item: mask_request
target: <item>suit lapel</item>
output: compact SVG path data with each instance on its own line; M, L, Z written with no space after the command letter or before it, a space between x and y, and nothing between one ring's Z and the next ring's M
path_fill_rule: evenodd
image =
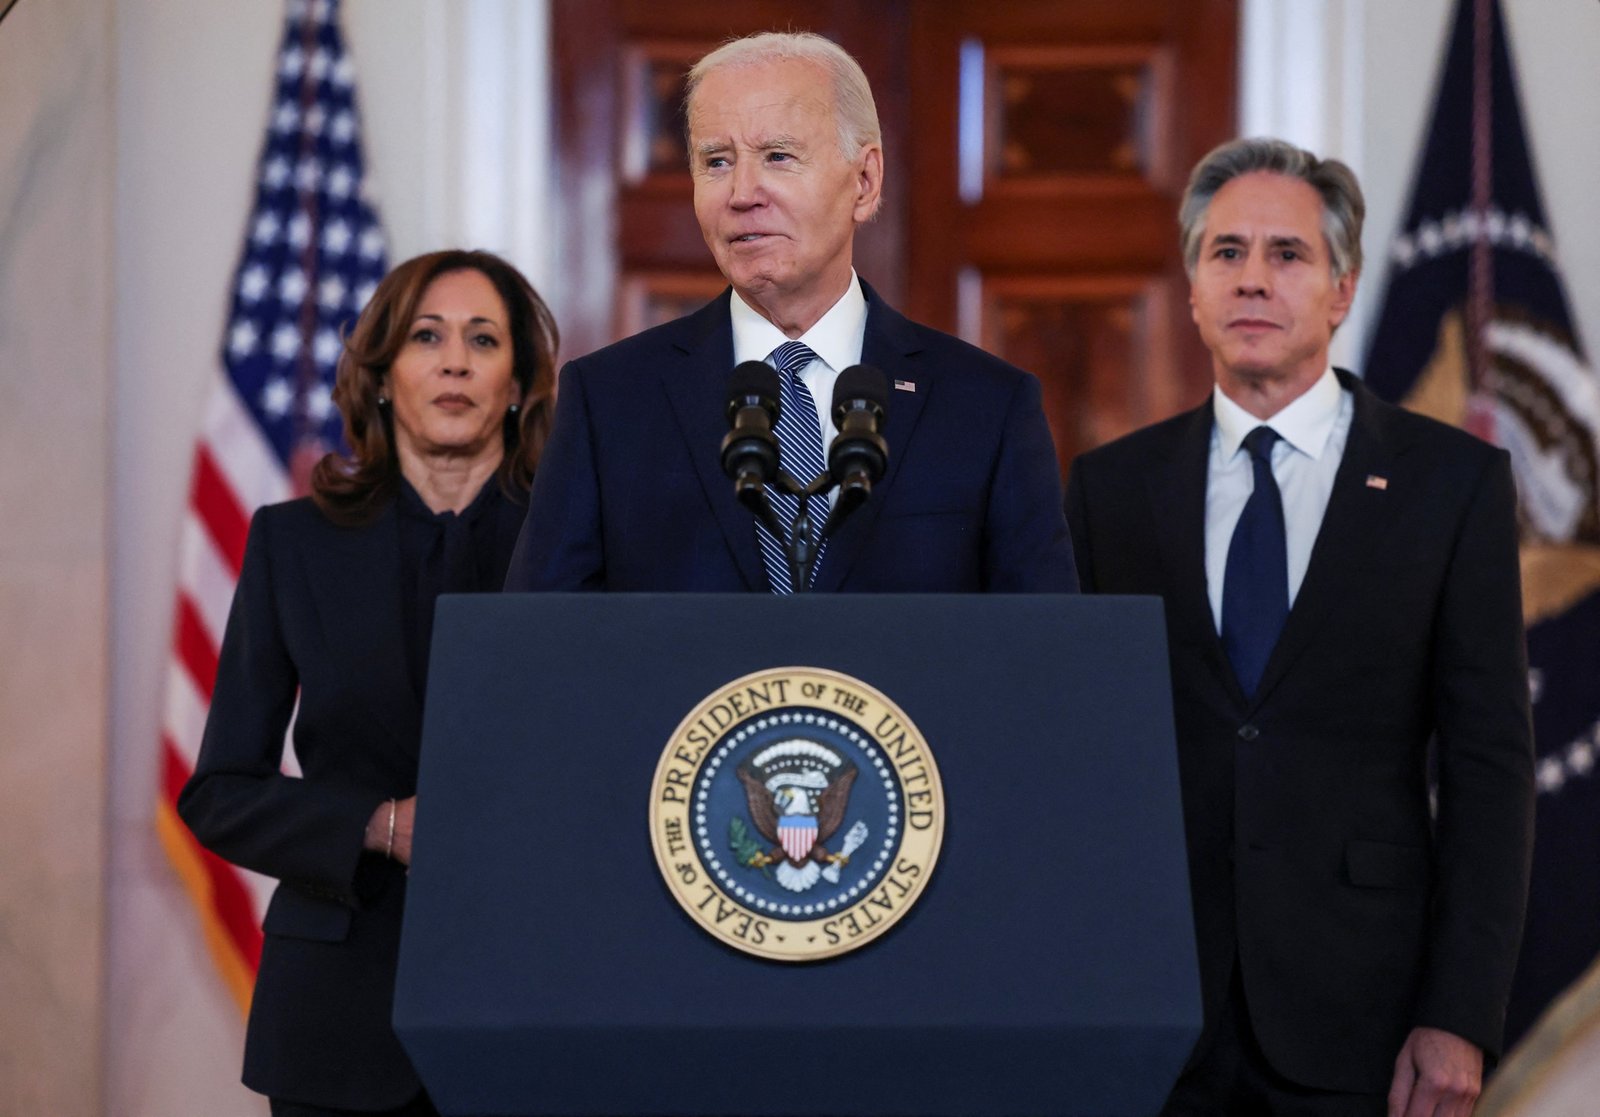
M729 309L730 290L680 323L671 341L672 352L661 367L662 383L709 505L725 536L735 564L748 590L763 591L767 586L765 569L758 549L753 515L733 498L733 484L722 470L720 446L729 428L726 412L728 382L733 368L732 330Z
M891 309L864 280L860 282L868 304L861 362L883 371L889 388L882 433L888 446L888 461L885 476L873 486L871 498L850 516L828 542L813 583L816 591L835 591L841 586L871 535L875 521L894 485L927 397L937 388L934 370L917 359L923 347L906 319Z
M1244 699L1217 633L1206 584L1205 547L1206 494L1213 420L1210 399L1183 418L1165 456L1153 462L1146 479L1149 492L1149 507L1157 511L1155 529L1165 575L1164 584L1172 588L1166 597L1171 633L1201 650L1205 664L1237 704Z
M1401 500L1385 488L1367 484L1370 477L1391 478L1395 457L1405 449L1396 444L1387 418L1369 391L1353 375L1339 371L1340 383L1353 394L1354 406L1351 428L1305 576L1278 642L1268 662L1252 706L1260 706L1307 647L1335 604L1348 596L1360 560L1389 537L1389 526Z
M368 711L413 756L420 743L421 700L412 683L406 659L400 596L399 529L393 500L373 523L358 528L341 527L320 519L317 537L302 540L301 559L329 651L335 663L352 668L365 680L355 692L362 696Z

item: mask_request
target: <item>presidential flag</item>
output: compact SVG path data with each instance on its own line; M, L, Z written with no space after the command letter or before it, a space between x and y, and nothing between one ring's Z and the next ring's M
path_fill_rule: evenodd
M1387 290L1366 362L1366 380L1380 395L1474 432L1510 451L1517 487L1537 760L1536 845L1529 913L1507 1030L1508 1043L1524 1033L1542 1009L1600 953L1600 775L1594 768L1600 733L1600 385L1574 327L1528 145L1499 0L1459 0L1433 115L1402 230L1389 250Z
M176 798L194 767L208 710L225 623L243 558L249 522L255 507L300 494L314 462L340 442L341 424L330 395L343 337L386 269L384 241L373 207L366 197L352 65L340 35L337 0L288 0L267 131L257 168L255 200L234 282L220 358L194 454L188 504L182 527L174 627L167 679L156 824L161 841L195 904L212 956L241 1007L248 1006L261 948L260 919L275 882L225 863L200 847L175 813ZM295 775L293 754L286 744L285 770Z

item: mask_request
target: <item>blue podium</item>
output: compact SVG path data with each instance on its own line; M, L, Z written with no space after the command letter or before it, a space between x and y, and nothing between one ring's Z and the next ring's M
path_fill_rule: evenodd
M1157 1110L1199 1031L1200 1012L1161 605L1158 599L1054 596L656 595L481 595L441 599L435 632L395 1025L440 1110L449 1115L699 1115L703 1117L997 1117L1016 1114L1145 1115ZM915 907L881 937L846 955L805 963L770 961L729 948L695 924L669 891L652 852L649 805L658 762L676 727L705 696L754 671L800 665L843 673L889 696L919 728L942 776L946 813L939 859Z

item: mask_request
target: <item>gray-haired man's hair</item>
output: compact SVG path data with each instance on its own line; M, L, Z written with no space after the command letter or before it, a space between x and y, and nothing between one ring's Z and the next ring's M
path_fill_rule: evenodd
M881 132L873 96L865 74L852 56L831 40L811 32L766 32L728 41L701 58L690 70L687 81L686 109L691 111L696 92L702 80L713 70L729 67L743 67L788 60L804 60L820 66L828 73L832 81L839 150L846 160L854 161L866 145L881 144Z
M1357 178L1347 165L1335 159L1320 159L1312 153L1281 140L1269 138L1247 138L1223 143L1204 157L1191 174L1179 211L1182 250L1186 269L1192 278L1198 262L1209 204L1225 184L1235 178L1260 171L1301 179L1318 192L1323 204L1322 228L1328 246L1332 275L1336 279L1359 271L1362 265L1361 234L1365 211L1364 200Z

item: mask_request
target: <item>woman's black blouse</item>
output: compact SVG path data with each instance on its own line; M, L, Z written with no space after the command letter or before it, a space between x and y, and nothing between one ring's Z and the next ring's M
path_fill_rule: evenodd
M397 503L399 526L402 625L411 680L419 697L426 692L427 668L436 599L443 593L499 592L503 586L510 558L526 509L504 495L496 478L491 477L462 512L433 512L409 482L402 479Z

